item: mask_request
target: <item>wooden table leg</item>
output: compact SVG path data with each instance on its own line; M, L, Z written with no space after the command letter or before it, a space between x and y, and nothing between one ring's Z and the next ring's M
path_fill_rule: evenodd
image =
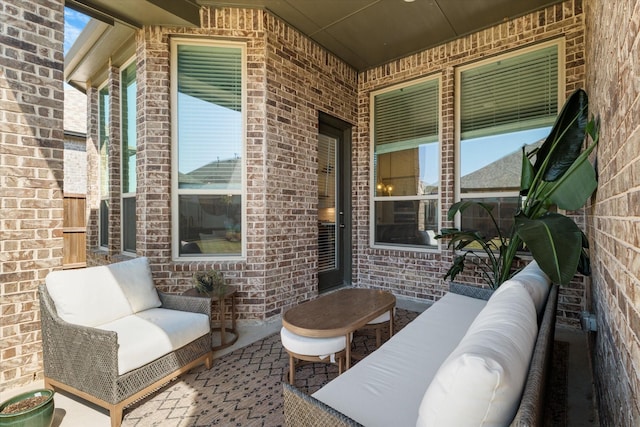
M226 345L226 308L225 299L226 298L222 297L219 300L219 308L220 314L219 312L220 319L221 347L227 346Z
M346 352L345 356L346 360L345 367L345 371L346 371L350 368L351 362L351 350L350 333L347 333L345 337L346 347Z
M393 335L394 327L394 308L391 308L390 313L389 327L389 331L390 335L389 334L390 339Z

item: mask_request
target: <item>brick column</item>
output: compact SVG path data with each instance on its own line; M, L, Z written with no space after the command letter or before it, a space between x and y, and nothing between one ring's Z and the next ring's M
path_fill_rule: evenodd
M0 311L0 391L29 383L42 375L42 356L37 288L51 270L61 269L63 253L62 227L63 223L63 23L64 0L51 0L45 3L21 0L4 0L0 5L0 25L2 36L0 47L0 173Z
M90 252L99 246L99 211L100 207L99 162L99 142L98 89L88 84L87 89L87 140L86 144L87 156L87 197L86 201L87 207L87 232L86 236L87 252L87 264L93 264L96 262Z
M136 204L137 226L137 254L150 257L150 262L157 265L154 269L154 278L157 284L169 276L168 265L171 260L171 137L169 53L168 38L159 27L146 27L137 34L136 46L137 76L137 183Z
M122 252L121 245L121 153L120 100L120 69L112 65L109 69L107 86L109 89L109 145L108 149L109 161L109 212L108 217L109 231L108 253L110 257L116 256Z

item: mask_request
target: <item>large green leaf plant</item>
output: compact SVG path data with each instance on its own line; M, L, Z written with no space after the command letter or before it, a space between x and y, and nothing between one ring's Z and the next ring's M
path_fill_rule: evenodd
M554 283L567 284L577 272L586 275L590 274L587 238L571 218L554 211L556 206L559 210L573 211L581 208L597 187L596 172L588 158L598 143L599 123L597 119L588 119L588 98L585 90L579 89L568 98L550 133L541 146L527 153L523 149L520 189L521 204L514 217L514 224L507 236L502 233L491 211L492 207L481 202L461 201L452 205L448 212L448 218L451 222L457 213L461 213L471 207L477 207L487 212L497 232L496 237L487 238L477 231L460 230L455 228L444 228L436 238L449 238L448 247L453 248L456 254L453 264L444 277L453 279L462 271L469 257L481 269L484 279L491 288L496 288L513 275L512 265L524 243L538 264Z

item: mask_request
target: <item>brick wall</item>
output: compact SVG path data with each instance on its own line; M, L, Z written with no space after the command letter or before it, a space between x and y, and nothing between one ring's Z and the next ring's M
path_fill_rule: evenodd
M318 235L317 203L318 199L318 111L351 123L356 115L356 71L270 14L266 15L267 44L266 49L267 102L266 117L266 143L268 147L266 158L266 243L266 317L278 314L290 307L317 295Z
M589 0L584 2L587 19L587 57L589 64L587 79L591 110L600 114L602 121L600 143L597 153L599 184L588 222L591 245L595 252L591 287L597 319L598 332L591 335L595 346L594 365L601 423L607 426L626 426L637 425L640 418L640 189L640 32L640 1L612 2L601 0Z
M446 212L454 201L455 175L454 81L455 67L512 50L563 36L566 41L566 54L565 87L567 95L584 85L584 28L581 0L571 0L509 21L367 71L359 74L358 131L354 148L354 240L357 247L353 262L357 285L386 289L411 298L436 300L449 289L442 279L452 260L452 253L448 251L425 253L397 250L370 249L369 245L370 173L370 92L415 78L436 74L442 77L442 127L441 216L446 219ZM579 316L584 304L585 292L584 279L576 277L575 282L561 290L559 305L560 322L575 326L579 325ZM482 283L478 275L469 274L456 277L457 282ZM577 222L583 222L583 214L577 213ZM444 221L442 227L453 226Z
M64 130L65 134L64 141L64 191L68 194L86 194L87 177L86 176L87 167L86 148L86 128L87 124L86 115L87 100L85 95L76 89L65 89L64 94Z
M86 139L81 139L65 136L64 147L64 191L68 194L86 194L86 184L87 180L86 175L87 164L86 149Z
M50 271L61 268L62 262L63 176L63 0L39 1L7 0L0 3L0 106L0 311L1 315L0 338L0 392L11 387L26 384L42 376L42 353L39 322L39 307L36 288Z
M281 313L284 308L317 294L316 260L317 230L317 152L318 110L345 120L356 116L356 72L290 27L264 11L256 10L204 8L201 13L203 26L197 29L149 27L139 31L136 37L136 57L138 73L138 131L137 254L149 257L159 289L171 292L181 292L192 286L191 279L194 271L212 268L223 270L229 282L238 289L238 311L244 320L260 320ZM247 259L242 262L174 262L171 258L171 154L169 46L171 36L232 38L247 43L247 140L246 144L247 180L246 196L247 200ZM90 254L90 264L98 264L122 259L119 239L113 239L107 252L95 250ZM97 108L90 108L89 136L97 141ZM90 179L96 180L97 147L95 142L90 154ZM119 210L112 206L113 224L119 216ZM115 160L111 162L111 174L115 174L118 167ZM96 247L97 234L92 234L91 246ZM97 200L94 193L93 211L98 208ZM98 223L95 211L91 227ZM97 191L97 185L90 184L93 192ZM118 198L113 189L112 201ZM112 72L112 81L118 77ZM98 98L92 94L92 103Z

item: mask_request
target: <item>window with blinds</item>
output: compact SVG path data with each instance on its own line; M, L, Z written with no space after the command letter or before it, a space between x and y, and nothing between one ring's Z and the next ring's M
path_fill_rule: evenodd
M372 93L371 97L374 171L372 187L373 206L372 221L372 245L430 247L438 245L430 237L438 228L438 200L440 169L439 165L440 151L440 78L429 77L418 81Z
M462 140L517 131L522 131L552 125L558 112L558 45L553 45L535 51L494 61L488 64L465 70L460 73L460 130Z
M320 273L334 269L338 267L338 263L336 245L339 244L338 240L339 236L338 229L339 225L336 213L336 196L338 191L336 187L336 176L338 169L338 159L337 155L338 145L338 140L334 137L319 133L318 138L318 272Z
M136 163L137 154L136 117L136 64L135 60L121 70L121 104L122 164L122 210L121 214L122 228L122 251L135 253L136 249Z
M374 132L375 148L377 154L405 149L415 148L422 144L437 142L439 137L439 105L438 80L430 80L417 84L388 91L374 96Z
M244 179L243 175L244 131L244 78L245 48L243 44L185 40L172 40L173 131L174 147L175 195L174 206L176 222L174 226L174 243L178 256L194 257L199 256L241 256L243 252L242 225L243 221L242 196Z
M512 53L460 68L455 72L458 83L459 124L459 198L479 201L494 207L493 213L502 231L508 232L513 223L513 216L519 205L518 193L522 160L522 146L526 147L527 152L531 151L546 138L558 113L560 85L561 55L562 44L557 41L524 50L520 53ZM495 232L491 222L481 210L468 209L461 218L461 228L479 230L489 237Z

